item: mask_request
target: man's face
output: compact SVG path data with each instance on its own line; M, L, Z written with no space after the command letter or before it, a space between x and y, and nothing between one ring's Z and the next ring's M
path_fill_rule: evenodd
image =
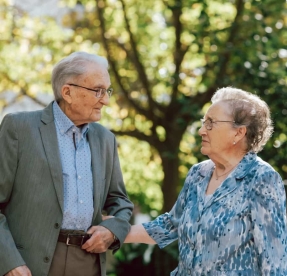
M67 85L62 86L69 94L69 98L63 110L66 115L71 119L76 126L79 126L83 124L98 121L101 119L101 110L104 105L108 105L109 101L109 97L107 93L101 98L97 98L95 92L88 90L84 88ZM100 66L91 63L87 65L87 73L79 77L71 79L68 83L77 85L92 89L101 88L108 89L110 86L110 78L107 70Z

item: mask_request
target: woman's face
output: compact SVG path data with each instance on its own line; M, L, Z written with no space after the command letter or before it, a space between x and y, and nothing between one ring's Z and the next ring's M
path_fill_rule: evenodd
M226 154L230 153L234 146L233 142L237 131L232 125L233 119L228 104L223 102L219 102L210 106L210 107L202 120L206 121L207 119L213 129L208 130L204 123L199 130L199 134L202 138L202 142L201 153L210 157L208 158L224 156ZM217 122L219 121L226 121L224 122Z

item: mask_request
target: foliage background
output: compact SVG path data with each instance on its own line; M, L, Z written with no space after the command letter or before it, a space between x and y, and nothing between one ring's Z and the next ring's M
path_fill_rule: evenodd
M63 57L74 51L87 51L106 56L109 60L113 86L116 92L111 101L111 105L105 109L105 115L101 123L111 129L118 137L120 159L129 196L142 212L149 214L152 219L161 212L170 210L181 188L188 169L194 164L207 158L200 154L200 138L197 133L199 121L208 107L211 96L219 88L225 86L234 86L257 94L269 104L275 129L273 136L264 149L259 155L273 166L281 175L283 179L287 179L286 151L287 100L286 81L287 61L286 2L274 0L236 0L232 1L220 0L147 0L143 1L129 0L63 0L59 2L61 8L57 16L36 16L20 9L8 0L0 0L0 107L4 115L8 106L27 97L39 104L45 105L40 95L51 94L50 76L53 65ZM167 275L176 265L177 254L176 243L161 253L156 249L145 246L125 246L117 254L116 275L127 275L127 271L138 270L144 275ZM14 95L7 100L7 90ZM152 258L146 256L147 252L151 252Z

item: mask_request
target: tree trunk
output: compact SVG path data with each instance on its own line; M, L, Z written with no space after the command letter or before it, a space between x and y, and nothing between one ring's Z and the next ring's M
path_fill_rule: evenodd
M179 165L178 146L173 146L173 148L169 148L169 152L160 152L160 154L162 161L162 165L164 174L164 178L162 183L163 201L164 202L162 212L166 212L170 211L174 204L177 198L177 188L179 184Z

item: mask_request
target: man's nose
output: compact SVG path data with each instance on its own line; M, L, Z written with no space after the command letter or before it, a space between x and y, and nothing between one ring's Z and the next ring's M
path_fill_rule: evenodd
M106 92L102 98L101 99L101 103L104 105L108 105L110 100L110 98L107 92Z

